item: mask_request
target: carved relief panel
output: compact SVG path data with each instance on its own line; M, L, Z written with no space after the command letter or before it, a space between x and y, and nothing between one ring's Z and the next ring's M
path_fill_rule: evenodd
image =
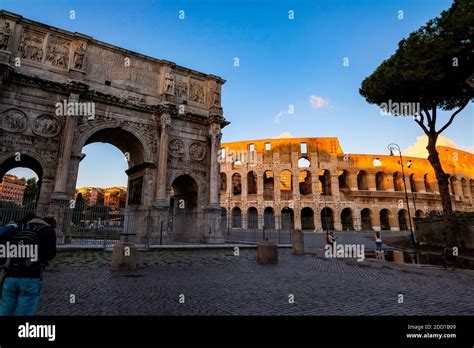
M202 161L206 156L206 149L204 145L199 142L195 142L190 145L189 150L189 156L191 160L196 161Z
M48 137L55 137L60 133L61 129L60 123L54 116L48 115L41 115L36 118L33 122L32 127L32 131L37 135Z
M221 86L218 84L216 84L213 91L213 106L220 107L221 105Z
M57 37L51 36L48 47L47 51L48 51L46 58L46 63L62 69L67 69L69 65L69 57L70 43L66 40Z
M43 45L45 37L44 33L37 32L29 29L25 29L22 34L20 43L18 49L18 51L20 58L29 60L41 63L43 59L44 52L43 51Z
M205 94L204 83L201 81L193 79L191 79L190 86L190 100L199 103L204 104L205 102Z
M180 99L187 100L188 98L188 84L187 77L177 74L175 74L175 93L176 97Z
M183 141L180 139L175 138L175 139L170 140L168 148L168 151L171 156L175 158L183 158L183 157L185 153L185 149Z
M164 78L164 93L170 95L174 95L175 86L174 79L174 75L170 72L166 72Z
M5 23L0 23L0 50L7 50L9 42L13 32L12 28L12 24L8 21L3 22Z
M14 132L21 132L25 130L27 126L28 120L27 116L22 112L18 110L14 109L10 109L3 113L0 117L0 128L5 131Z
M73 53L72 68L78 70L85 70L85 66L84 62L87 45L85 42L80 41L76 41L74 44Z

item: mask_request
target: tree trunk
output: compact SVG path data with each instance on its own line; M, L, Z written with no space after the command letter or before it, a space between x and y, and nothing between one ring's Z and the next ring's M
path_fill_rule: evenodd
M438 153L436 149L436 143L438 134L434 133L428 134L428 144L427 149L429 154L428 159L434 169L439 188L440 196L442 203L442 207L445 218L450 218L453 213L452 204L449 189L449 177L444 171L441 164Z

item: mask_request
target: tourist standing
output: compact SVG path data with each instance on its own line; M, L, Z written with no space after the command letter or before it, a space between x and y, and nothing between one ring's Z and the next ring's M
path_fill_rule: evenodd
M35 313L39 298L41 288L42 268L46 266L48 262L54 258L56 254L56 235L54 229L43 219L35 217L26 223L18 226L18 230L10 240L10 244L22 245L31 245L36 246L37 255L33 258L22 257L8 258L5 264L4 273L3 290L1 306L1 315L12 315L29 316ZM55 225L55 220L50 222Z
M383 255L382 244L383 244L380 232L378 231L377 230L375 238L376 250L376 259L384 260L383 259Z

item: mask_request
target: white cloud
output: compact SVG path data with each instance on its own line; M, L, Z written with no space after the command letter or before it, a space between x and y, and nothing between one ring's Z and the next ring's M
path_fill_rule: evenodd
M329 103L327 100L320 96L315 96L313 95L309 97L309 101L313 109L316 109L324 107L329 105Z
M289 138L293 138L293 135L291 133L287 132L285 132L281 133L281 134L277 136L272 138L273 139Z
M428 139L427 135L417 136L417 140L415 144L403 150L403 155L413 157L428 158L428 153L426 147L428 143ZM454 141L443 135L439 135L436 146L445 146L459 149L465 151L469 152L474 153L474 146L468 147L458 146Z

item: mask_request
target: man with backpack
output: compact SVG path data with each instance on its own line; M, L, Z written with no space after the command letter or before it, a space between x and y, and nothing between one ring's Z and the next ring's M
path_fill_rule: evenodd
M46 266L48 262L54 258L56 253L56 235L54 229L45 220L35 216L24 224L16 224L16 230L13 234L10 230L8 241L11 247L18 247L30 246L35 247L38 253L34 258L18 257L8 257L5 263L2 291L1 315L16 315L25 316L34 314L38 303L41 288L42 268Z

